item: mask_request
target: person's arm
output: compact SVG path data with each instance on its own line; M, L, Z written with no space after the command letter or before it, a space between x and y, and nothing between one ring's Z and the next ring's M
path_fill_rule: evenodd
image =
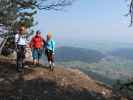
M43 48L45 48L46 42L44 38L42 38L43 44Z
M50 41L52 42L52 51L54 55L55 53L55 41L54 40Z
M18 33L17 35L16 33L14 42L15 44L15 49L17 49L17 47L20 37Z
M29 36L27 32L26 39L26 43L29 44L30 42Z
M17 33L15 36L15 43L17 44L19 41L19 35Z
M32 38L29 44L30 48L33 48L33 38Z

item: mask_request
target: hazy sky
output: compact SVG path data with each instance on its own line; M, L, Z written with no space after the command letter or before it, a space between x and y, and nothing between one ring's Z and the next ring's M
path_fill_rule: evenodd
M49 11L39 12L36 18L38 22L37 29L41 30L45 35L47 31L48 32L52 32L54 34L54 38L59 42L65 41L67 43L71 42L69 41L76 42L98 41L103 41L107 42L111 41L122 42L132 42L133 44L133 27L130 28L128 27L129 23L129 18L124 16L128 11L127 6L126 0L77 0L77 2L73 4L73 6L65 8L65 9L66 10L57 12L55 11Z

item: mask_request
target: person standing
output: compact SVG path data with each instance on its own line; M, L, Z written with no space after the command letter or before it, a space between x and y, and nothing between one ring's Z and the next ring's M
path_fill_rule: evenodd
M46 54L49 65L51 71L52 70L53 72L55 64L54 62L55 48L55 42L52 38L52 33L49 32L47 35L47 38L45 48L45 54Z
M25 51L25 49L28 43L28 35L27 30L25 26L20 26L18 33L15 35L15 43L17 55L16 62L17 67L17 71L21 72L24 66Z
M32 39L30 43L30 47L32 48L32 52L33 62L34 65L39 64L39 61L42 56L42 51L45 44L45 39L41 36L41 32L39 31L37 31L35 35Z

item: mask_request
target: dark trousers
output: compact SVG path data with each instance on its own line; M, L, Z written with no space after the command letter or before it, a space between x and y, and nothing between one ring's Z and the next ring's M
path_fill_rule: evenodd
M25 47L27 46L21 45L17 45L17 60L16 58L17 64L17 69L20 69L18 68L23 67L25 56ZM21 65L22 66L19 65L20 63Z
M46 49L45 51L46 57L47 55L47 60L50 61L54 62L54 56L52 50L50 50Z

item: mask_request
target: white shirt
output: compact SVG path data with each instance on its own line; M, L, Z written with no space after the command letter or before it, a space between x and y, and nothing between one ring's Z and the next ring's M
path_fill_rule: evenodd
M27 41L28 42L26 38L27 37L22 35L16 34L15 37L15 43L17 43L19 45L27 45Z

